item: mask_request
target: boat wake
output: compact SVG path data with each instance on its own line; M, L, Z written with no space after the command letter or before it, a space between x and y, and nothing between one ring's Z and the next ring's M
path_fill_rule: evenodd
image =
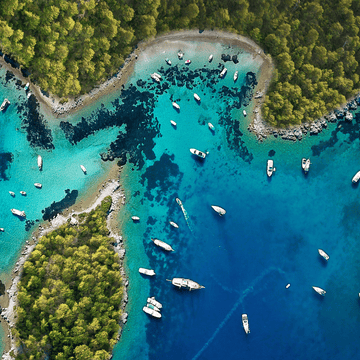
M199 358L212 342L220 331L231 317L248 294L252 293L257 284L266 276L273 272L278 272L284 275L284 273L280 268L274 267L270 267L264 271L256 278L254 280L240 295L238 299L223 320L216 329L212 336L209 339L192 359L195 360Z

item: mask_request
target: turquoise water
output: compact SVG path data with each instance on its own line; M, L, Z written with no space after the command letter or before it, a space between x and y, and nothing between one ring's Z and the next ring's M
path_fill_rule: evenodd
M11 80L0 89L1 98L7 96L12 104L0 118L4 128L0 140L1 153L13 153L13 160L3 172L0 187L3 198L2 217L5 231L0 237L3 255L2 270L4 274L10 269L27 235L25 224L9 212L11 206L25 211L29 220L41 219L43 209L64 198L66 189L79 190L79 198L104 175L110 163L101 161L99 154L104 153L128 159L120 178L128 200L119 217L121 231L126 241L126 267L130 282L129 288L128 321L114 352L114 359L239 359L336 359L359 358L359 248L357 244L360 213L358 188L351 185L351 177L360 169L358 132L360 120L357 114L351 125L338 122L316 137L308 136L296 143L270 138L260 145L247 129L249 118L241 115L244 108L249 114L252 110L251 95L260 73L258 61L239 49L219 44L180 42L167 47L166 53L160 48L143 53L136 64L134 73L121 93L115 93L86 110L62 121L47 118L47 127L51 130L53 149L31 146L21 125L24 116L15 109L18 102L26 110L28 105L22 89ZM175 277L191 278L206 287L193 292L176 290L167 280ZM142 310L148 296L154 296L163 304L162 319L149 318ZM222 80L218 76L224 63L219 59L222 53L238 56L239 63L227 62L228 75ZM151 243L152 236L167 242L176 250L172 253L165 253ZM274 158L276 172L270 180L266 175L266 159ZM310 157L312 164L308 176L303 175L300 164L302 157ZM241 313L248 313L251 333L246 336L241 325ZM209 153L204 161L197 160L188 151L193 147ZM141 277L138 267L153 268L157 275L153 278ZM180 47L192 62L188 67L175 56ZM211 205L220 205L228 211L222 219L211 209ZM181 199L189 215L187 222L175 200L176 196ZM163 75L161 85L152 82L149 75L155 71ZM319 257L317 248L323 248L331 257L327 264ZM317 295L310 286L318 286L328 291L324 298ZM37 153L44 157L44 170L39 172L36 162ZM141 217L139 224L129 221L132 214ZM178 113L170 104L175 101L182 107ZM179 230L170 227L169 220L179 223ZM239 70L239 80L234 84L233 72ZM89 175L82 173L79 164L85 164ZM202 98L199 104L193 99L194 91ZM32 185L41 181L44 189L38 190ZM210 121L216 127L212 133L206 124ZM163 60L168 57L173 61L171 68ZM29 192L26 198L19 194L20 189ZM207 60L210 53L215 55L211 65ZM14 199L8 193L9 189L17 192ZM176 120L176 129L169 123Z

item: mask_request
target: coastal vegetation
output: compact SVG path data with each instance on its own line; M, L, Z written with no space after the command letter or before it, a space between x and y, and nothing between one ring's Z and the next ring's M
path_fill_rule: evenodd
M42 237L24 265L18 288L18 304L16 309L17 321L13 333L22 349L15 359L98 360L108 360L118 336L121 311L120 306L123 295L123 288L118 255L111 248L112 239L107 236L106 216L111 205L111 197L106 197L99 207L87 214L80 214L78 224L68 223Z
M271 124L277 126L307 122L317 118L344 102L359 90L360 6L358 0L312 0L308 1L292 0L136 0L37 0L4 0L0 9L0 48L9 54L24 67L31 70L31 77L42 89L63 97L83 93L116 72L137 43L142 40L157 34L179 29L220 29L248 36L262 46L275 62L276 70L263 107L263 116Z

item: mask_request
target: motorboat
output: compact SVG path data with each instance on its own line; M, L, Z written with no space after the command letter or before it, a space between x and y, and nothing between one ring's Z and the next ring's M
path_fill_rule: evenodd
M155 81L159 83L160 83L160 81L161 79L154 74L151 74L151 78Z
M212 62L213 58L213 54L211 54L208 59L209 62Z
M28 100L32 94L30 91L27 95Z
M15 197L15 193L13 191L9 191L9 194L14 197Z
M134 222L136 222L140 221L140 218L137 216L133 216L131 217Z
M175 127L177 126L177 124L174 120L170 120L171 125Z
M179 225L176 223L172 221L169 221L170 225L175 228L179 228Z
M224 77L227 72L227 68L224 67L219 76L222 78Z
M351 114L348 110L345 115L345 120L350 121L354 120L353 119L353 117L352 112Z
M34 185L36 188L40 188L41 189L42 188L42 184L40 183L34 183Z
M319 255L321 256L327 261L329 260L329 256L326 252L321 249L318 249Z
M194 92L194 97L196 101L200 102L201 100L199 95L195 93Z
M146 307L147 305L147 307L156 311L160 313L160 309L154 305L149 303L147 303Z
M161 313L157 311L146 306L144 306L143 309L144 312L156 318L161 318Z
M194 148L190 148L190 152L194 155L198 156L200 158L205 159L206 155L207 154Z
M87 172L87 171L84 165L80 165L81 168L85 175Z
M209 122L208 121L208 126L211 131L215 131L215 128L213 124Z
M287 289L292 285L289 283L284 287Z
M216 212L221 216L225 215L226 214L226 210L219 206L211 205L212 209Z
M354 176L352 179L352 183L357 183L359 181L360 177L360 171L358 171Z
M26 92L29 88L29 84L30 86L29 82L27 82L24 88L24 89Z
M189 279L181 278L174 278L171 280L167 279L167 281L171 281L172 284L180 289L181 287L188 289L189 291L199 289L205 288L205 287L194 281Z
M242 322L245 333L248 334L250 333L248 318L247 314L242 314Z
M243 116L246 117L247 115L247 113L245 109L243 111Z
M172 247L168 244L165 242L155 238L154 240L153 238L151 239L154 243L154 244L163 249L167 251L174 251Z
M20 194L24 196L26 196L27 195L25 191L20 191Z
M152 74L157 77L157 78L161 80L162 78L163 77L159 74L155 72Z
M176 102L172 102L172 105L175 109L180 110L180 104L179 106Z
M233 79L234 79L234 82L236 82L238 78L238 73L240 72L236 71L235 71Z
M40 171L42 170L43 162L41 155L38 155L37 160L38 167Z
M191 60L186 60L185 63L187 65L189 65L191 62Z
M20 217L24 217L25 219L26 215L24 211L22 211L15 209L11 209L11 212L15 215Z
M180 49L178 53L177 56L178 54L178 58L179 60L183 59L183 55L184 55L182 51Z
M139 273L150 276L154 276L155 275L155 271L151 269L141 268L139 268Z
M310 164L310 159L302 158L301 164L302 168L305 173L308 173L309 169L311 162Z
M313 286L311 287L315 290L314 291L323 296L325 296L326 293L327 292L319 287Z
M10 102L6 97L0 107L0 111L2 111L6 110L6 109L10 104Z
M148 297L147 299L147 303L151 304L155 306L159 309L163 308L162 307L162 304L155 299L155 297Z
M4 228L0 228L0 232L4 232Z
M276 169L273 165L274 165L274 163L272 159L268 159L270 160L267 160L267 176L269 177L273 176L272 175L274 171L275 173Z
M170 59L166 58L165 61L168 65L171 65L172 64Z

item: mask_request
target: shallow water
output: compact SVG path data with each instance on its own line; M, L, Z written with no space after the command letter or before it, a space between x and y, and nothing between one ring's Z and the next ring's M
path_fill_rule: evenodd
M48 118L40 146L23 120L36 118L33 106L13 79L6 82L4 69L0 71L1 80L0 98L7 96L12 104L0 117L3 130L0 141L2 155L0 188L4 205L0 211L5 231L0 237L2 256L1 270L4 277L13 264L29 232L25 230L25 222L12 215L9 209L13 207L26 211L27 219L37 224L44 209L64 198L66 189L78 191L77 199L86 196L86 189L95 184L111 164L101 161L99 154L104 153L129 159L120 177L128 200L119 217L121 231L126 240L126 268L130 279L128 312L129 318L120 341L114 352L114 359L237 359L241 356L253 359L337 359L358 358L359 318L359 271L357 237L359 226L358 188L351 185L351 178L360 168L358 130L360 119L357 114L351 125L340 122L316 137L306 137L301 142L293 143L271 138L260 144L246 129L250 118L242 115L243 108L250 114L253 87L260 74L258 61L239 49L210 43L178 42L167 47L166 53L160 48L145 52L140 56L133 74L122 93L114 93L93 106L61 122ZM142 310L148 296L155 296L163 305L162 320L150 319ZM191 278L206 288L192 292L176 290L167 280L175 277ZM223 80L218 77L224 63L219 59L222 53L239 56L239 63L227 62L228 74ZM167 242L176 250L172 253L165 253L151 242L152 236ZM271 156L274 160L276 171L271 180L266 177L266 160ZM300 164L302 157L310 157L312 163L308 176L303 175ZM193 147L209 153L203 162L193 157L188 150ZM241 325L241 313L248 313L251 333L246 336ZM157 275L149 279L138 274L138 267L153 268ZM151 80L149 74L155 71L163 75L163 80L159 86ZM188 67L175 56L180 47L185 53L184 59L193 60ZM175 200L176 196L181 199L189 215L187 222ZM228 213L220 218L209 205L221 205ZM323 248L331 257L327 264L319 257L317 248ZM317 295L310 286L320 286L328 291L324 298ZM44 157L44 170L39 172L36 162L37 153ZM181 108L178 113L170 104L176 100ZM179 230L170 227L169 220L179 223ZM132 215L140 216L140 223L129 221ZM234 84L233 72L239 70L239 80ZM215 125L215 133L208 130L207 121ZM202 98L200 104L193 99L194 91ZM81 173L80 164L86 165L88 175ZM40 191L33 186L34 181L43 183ZM173 61L171 68L163 61L167 57ZM207 60L210 53L215 55L211 65ZM27 198L20 195L19 190L27 190ZM14 199L8 193L9 189L17 192ZM169 123L176 120L176 129ZM51 130L51 138L45 130Z

